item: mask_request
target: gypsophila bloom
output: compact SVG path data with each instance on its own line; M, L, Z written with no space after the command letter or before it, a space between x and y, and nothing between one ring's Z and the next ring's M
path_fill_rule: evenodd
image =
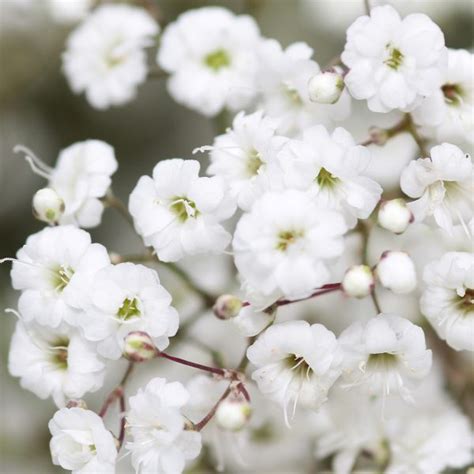
M413 215L404 199L400 198L381 202L379 209L377 219L379 225L385 229L397 234L403 233L414 219Z
M22 291L18 304L20 312L25 321L35 320L43 325L55 327L64 321L74 325L80 312L76 308L71 306L70 302L77 299L82 293L84 286L95 272L108 265L110 261L106 249L101 244L91 243L91 237L87 232L72 226L48 227L39 232L28 237L26 244L17 252L17 258L13 263L11 274L13 288Z
M185 388L178 382L167 383L164 378L153 378L144 389L139 389L137 394L129 399L131 409L127 416L127 430L132 439L126 444L126 448L131 452L132 463L137 472L146 473L151 472L159 474L179 474L184 470L186 460L196 459L201 449L201 434L186 427L188 423L180 411L188 401L189 395Z
M63 55L63 69L72 90L77 94L84 92L89 103L95 108L102 109L127 103L135 97L137 86L145 80L147 73L146 55L145 48L153 45L153 39L159 31L159 27L150 15L143 9L126 5L105 5L96 9L68 38L66 51Z
M408 205L414 216L416 222L420 222L428 217L432 216L437 225L452 234L454 224L460 223L465 226L474 213L474 206L472 197L474 191L473 172L474 168L471 157L463 153L461 149L451 144L444 143L432 148L430 152L430 158L420 158L415 161L411 161L407 167L403 170L400 183L402 191L409 196L417 199Z
M373 8L368 16L361 16L347 29L347 40L341 59L350 70L345 77L345 82L352 96L357 99L366 99L370 110L377 112L388 112L394 109L409 111L414 109L424 97L432 95L441 85L443 69L447 60L447 52L443 33L431 19L423 14L410 14L402 20L394 8L388 5Z
M71 470L73 474L114 474L117 450L113 436L105 427L101 418L92 411L76 407L71 408L63 408L55 413L48 426L52 436L50 447L53 463L60 466L64 469Z
M71 1L57 0L46 0L47 6L50 14L55 21L62 24L69 24L75 22L84 18L92 7L93 5L93 0L75 0Z
M423 330L406 319L397 315L383 313L365 323L356 322L343 331L339 338L339 342L344 352L344 359L342 375L345 388L360 387L370 394L384 397L393 394L398 394L405 400L411 400L411 390L430 372L432 357L431 351L427 350Z
M315 201L321 207L337 210L343 214L349 228L355 227L358 218L365 219L370 215L378 202L382 192L382 188L378 183L363 175L370 162L370 151L365 147L356 144L349 132L342 128L338 128L330 134L323 126L316 126L305 130L302 134L302 141L294 140L288 143L278 156L283 172L285 184L289 187L305 190L309 190Z
M261 332L275 320L276 310L271 310L259 311L254 305L248 304L241 309L238 314L230 320L237 328L241 335L248 337L252 337L257 335Z
M421 311L428 319L439 336L443 339L452 347L457 350L467 350L474 351L474 254L465 252L448 252L439 259L429 264L425 268L423 277L426 287L422 295L420 302Z
M261 45L259 51L259 59L258 84L261 97L261 106L266 114L278 120L278 131L282 133L295 134L301 131L306 127L318 124L330 125L335 121L345 120L350 113L350 97L345 90L336 104L325 104L315 103L311 101L308 88L308 81L321 71L319 65L311 59L313 51L305 42L293 43L284 50L276 40L265 40Z
M171 74L168 84L169 93L178 102L207 116L214 116L227 107L233 111L245 107L255 94L255 75L257 66L256 49L261 40L258 27L253 18L247 15L236 16L230 11L221 7L205 7L182 13L177 20L166 27L163 33L157 59L158 63L163 69Z
M404 252L394 251L388 251L383 253L376 267L376 275L383 286L395 293L400 294L408 293L414 290L417 285L417 278L415 266L409 255Z
M253 203L262 193L271 179L268 172L268 167L275 161L278 152L288 139L276 134L277 121L264 116L262 111L258 111L247 116L242 112L236 115L231 129L215 138L210 154L211 164L207 170L208 174L223 177L229 187L231 196L235 199L241 209L248 211Z
M137 232L143 237L145 245L152 245L160 260L167 261L176 261L187 255L203 253L217 253L223 251L232 238L219 222L231 217L235 210L235 204L228 198L224 182L221 177L199 177L200 163L194 160L171 159L159 162L153 170L153 178L143 175L130 195L129 210L133 217Z
M256 367L252 374L252 378L256 381L261 392L268 397L283 406L286 423L288 423L288 408L294 415L297 403L317 410L326 400L328 390L339 376L341 371L342 353L337 341L333 333L320 324L311 325L305 321L292 321L274 325L267 329L247 351L247 357Z
M448 66L443 72L443 79L441 87L423 101L413 112L413 117L416 124L421 126L422 135L433 138L439 142L446 141L474 141L474 55L465 50L450 50L448 52Z
M83 339L78 331L65 325L53 329L44 327L33 323L26 325L20 321L17 325L11 343L8 364L10 374L16 377L20 377L20 383L22 387L33 392L42 399L52 397L57 406L61 407L65 405L68 398L78 399L88 392L94 392L102 386L105 372L105 364L97 354L93 345Z
M121 357L124 347L124 340L128 333L135 331L143 331L153 338L153 343L162 351L169 345L169 337L174 336L178 330L179 320L178 314L171 305L171 296L161 285L157 272L144 266L131 263L124 263L116 265L111 265L97 272L91 281L87 293L87 297L77 303L84 312L77 321L83 332L86 339L97 343L97 351L106 358L117 359Z
M288 190L281 193L266 193L256 202L249 213L243 215L238 224L234 235L233 246L236 265L245 284L258 289L265 295L274 295L276 300L281 295L291 298L296 298L309 295L313 290L330 281L330 273L326 260L341 256L344 245L342 236L347 230L343 217L336 212L317 207L308 194L295 190Z

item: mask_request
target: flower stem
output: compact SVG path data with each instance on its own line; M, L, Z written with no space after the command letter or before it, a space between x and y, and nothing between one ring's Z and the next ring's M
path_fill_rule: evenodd
M166 353L162 352L157 352L157 357L162 357L177 363L208 372L218 376L226 377L228 372L224 369L215 367L208 366L170 355Z
M194 429L197 431L201 431L213 417L215 414L219 406L230 394L232 390L232 384L230 384L220 398L207 414L206 414L204 418L196 424L194 425Z
M134 366L133 362L130 362L124 375L121 381L117 387L112 391L106 399L100 411L99 412L99 416L103 418L106 414L110 406L114 403L117 398L122 399L124 396L124 389L127 382L133 370Z

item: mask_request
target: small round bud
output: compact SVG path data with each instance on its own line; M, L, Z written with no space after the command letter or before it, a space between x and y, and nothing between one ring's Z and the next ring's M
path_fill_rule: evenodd
M403 233L414 219L413 215L406 203L404 199L400 198L382 202L378 212L378 222L380 226L396 234L400 234Z
M155 346L150 336L146 332L140 331L135 331L129 333L125 338L125 342L123 355L129 360L136 362L140 362L152 359L156 357L158 351Z
M374 287L375 281L373 273L370 267L366 265L356 265L349 268L345 274L342 283L342 290L349 296L357 298L362 298L369 295Z
M56 191L50 188L43 188L34 193L32 204L34 214L37 219L50 224L54 224L58 222L65 209L65 205L63 200L56 192Z
M336 72L326 71L327 72L322 72L310 78L308 85L308 90L310 101L323 104L335 104L339 99L345 86L342 75Z
M244 427L250 418L252 410L250 404L244 399L237 398L235 399L227 399L220 403L215 414L217 425L222 429L230 431L239 431Z
M77 400L72 399L74 400L69 400L66 406L68 408L73 408L77 407L78 408L87 409L87 406L85 401L81 399Z
M242 307L242 301L238 298L232 295L227 294L219 296L215 303L213 307L213 311L216 316L220 319L224 320L229 319L238 315Z
M383 253L379 262L376 268L376 274L381 284L395 293L399 294L408 293L414 290L417 284L417 279L415 267L413 262L409 255L404 252L396 251L388 251Z
M372 126L369 130L369 135L371 140L373 144L380 146L384 146L387 142L390 137L390 136L387 130L380 128L381 127Z

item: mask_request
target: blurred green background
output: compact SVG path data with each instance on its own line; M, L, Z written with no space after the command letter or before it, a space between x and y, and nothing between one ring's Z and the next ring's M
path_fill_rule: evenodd
M75 142L90 138L100 139L114 145L120 169L113 178L113 191L125 201L140 175L149 173L158 160L174 157L190 158L193 147L211 143L216 132L213 122L174 103L167 94L164 79L151 79L141 86L136 100L123 107L100 111L91 108L82 96L72 95L61 71L61 56L67 36L74 25L58 24L49 17L45 8L45 0L0 0L0 257L13 256L29 234L40 231L42 224L33 219L30 206L32 193L44 185L44 181L33 174L21 157L12 153L13 146L20 143L32 148L48 165L55 163L59 150ZM341 51L344 44L344 30L357 16L364 13L363 0L234 0L219 2L207 2L195 0L149 0L155 3L165 21L172 21L182 10L212 4L220 4L238 13L250 12L256 16L264 36L276 38L285 46L293 41L305 41L315 49L315 59L322 65ZM6 367L9 342L15 321L13 317L2 313L0 337L1 361L1 396L0 473L56 473L49 459L47 422L55 410L51 401L42 401L20 388L18 382L8 375ZM469 0L391 0L392 4L403 14L419 11L429 14L444 30L448 47L471 49L473 34L473 3ZM92 230L93 240L103 243L112 251L130 253L139 248L139 241L112 210L107 210L101 227ZM0 266L0 309L16 306L17 294L10 289L9 264ZM155 50L150 50L150 64L154 62ZM373 1L373 5L387 2ZM131 0L127 3L143 3Z

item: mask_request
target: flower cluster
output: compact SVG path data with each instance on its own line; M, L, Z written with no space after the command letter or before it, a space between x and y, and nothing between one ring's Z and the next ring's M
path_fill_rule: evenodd
M35 172L49 181L33 198L34 215L49 226L30 236L12 260L11 281L19 295L16 327L10 346L9 369L25 388L43 399L51 397L59 409L50 422L52 462L77 474L113 473L121 448L130 453L131 468L138 473L180 474L190 464L197 470L250 467L254 473L278 469L299 470L303 446L315 445L310 460L341 474L360 468L367 472L432 474L470 464L469 422L461 407L468 383L458 391L463 351L474 351L473 163L464 142L472 140L473 84L472 53L447 49L441 29L426 15L412 14L402 18L390 4L374 8L349 26L343 53L326 68L318 65L308 44L298 42L283 48L276 40L263 37L254 19L217 6L186 11L165 27L159 40L157 63L174 100L206 117L234 115L210 144L193 150L210 156L208 165L194 159L166 158L155 164L151 176L141 175L126 205L111 193L111 177L118 167L112 146L94 139L74 144L62 151L53 169L24 147L18 146ZM63 59L64 71L74 93L84 93L91 106L100 109L131 102L148 73L146 48L154 46L160 29L152 9L110 3L94 8L68 39ZM143 254L127 256L110 253L83 229L98 226L106 206L119 209L143 241ZM154 376L130 398L127 384L134 367L157 357L204 372L185 384ZM420 149L415 158L403 147L406 165L396 176L397 187L382 186L372 166L379 159L392 174L389 154L375 148L402 134L409 135ZM352 99L364 100L375 121L379 114L398 110L401 120L390 128L372 128L366 141L355 140L350 120ZM174 273L182 291L199 297L201 307L181 324L169 290L162 286L155 264ZM112 362L128 358L128 370L96 414L81 398L100 389ZM206 280L226 254L231 254L237 274L220 296L204 289ZM105 426L110 407L117 403L120 430L115 437ZM187 272L199 256L205 256L203 267ZM181 343L165 353L174 336Z

